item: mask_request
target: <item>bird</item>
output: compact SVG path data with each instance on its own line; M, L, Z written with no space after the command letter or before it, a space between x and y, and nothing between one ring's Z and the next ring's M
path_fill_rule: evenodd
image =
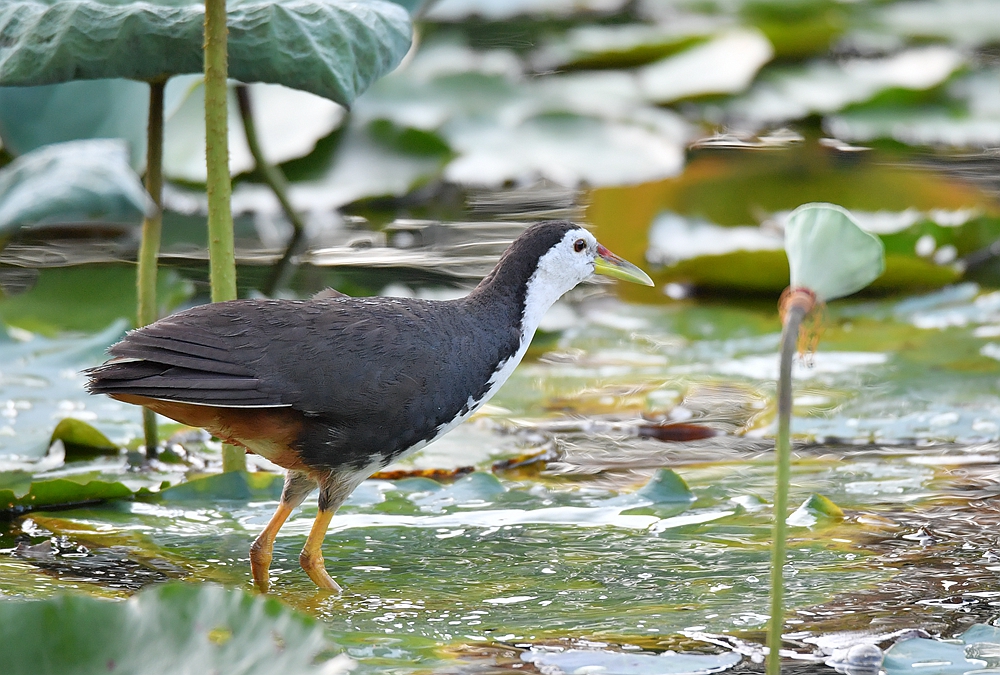
M342 590L326 569L321 547L334 512L368 476L444 435L469 417L495 394L521 361L546 310L565 293L595 273L652 286L653 282L641 269L608 251L586 228L569 221L547 221L528 226L505 251L493 270L466 297L444 301L381 297L349 297L330 290L306 300L242 299L194 306L132 331L108 349L110 360L86 371L88 391L149 409L185 425L203 428L222 441L241 446L287 470L277 510L250 547L250 568L255 587L267 593L274 540L285 521L310 493L318 489L318 511L299 558L301 567L318 587L338 593Z

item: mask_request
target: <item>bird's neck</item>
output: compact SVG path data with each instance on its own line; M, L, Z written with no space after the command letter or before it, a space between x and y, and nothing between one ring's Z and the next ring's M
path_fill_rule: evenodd
M545 313L566 290L540 282L535 261L528 262L511 256L505 256L491 273L476 288L468 297L469 301L479 306L487 315L488 320L504 326L518 326L521 342L526 345L531 339Z

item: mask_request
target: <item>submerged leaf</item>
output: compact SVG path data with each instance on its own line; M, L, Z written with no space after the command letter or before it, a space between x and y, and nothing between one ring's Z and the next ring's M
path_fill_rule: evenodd
M881 275L885 268L884 247L878 237L861 229L847 210L835 205L815 203L801 206L792 213L785 226L785 248L790 265L791 288L803 287L814 291L820 300L830 300L849 295L865 287Z
M67 594L43 601L8 601L0 604L0 639L4 645L4 672L8 675L46 675L107 672L119 675L188 672L211 672L223 675L342 673L351 662L346 659L316 665L328 646L321 627L311 618L294 612L274 600L216 586L181 584L161 585L145 590L123 603Z

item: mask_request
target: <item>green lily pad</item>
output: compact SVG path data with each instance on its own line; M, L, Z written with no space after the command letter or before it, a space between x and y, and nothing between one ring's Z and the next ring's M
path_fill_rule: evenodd
M507 182L529 183L542 178L561 185L572 186L582 183L598 186L642 182L671 176L683 169L684 149L675 139L663 136L655 129L629 124L613 123L587 116L554 113L533 117L512 128L470 120L451 126L445 135L459 156L445 167L445 178L453 182L472 186L498 187Z
M688 26L682 25L675 30L670 24L656 25L635 24L615 25L586 25L571 29L563 35L548 41L532 59L536 70L605 68L623 68L639 66L671 56L704 41L708 36L705 24L696 22Z
M838 206L827 204L807 204L793 211L785 227L785 247L789 262L791 287L804 287L813 290L821 300L830 300L849 295L865 287L881 275L885 268L884 247L878 237L861 229L846 210Z
M23 226L44 223L69 223L89 220L138 222L144 214L153 214L155 206L129 164L127 148L123 142L114 140L88 140L67 142L39 148L17 159L0 171L0 236Z
M658 654L641 654L594 650L571 649L563 651L544 651L535 649L521 653L522 660L539 666L542 672L575 673L598 672L607 675L703 675L726 670L740 663L742 657L734 652L724 652L720 654L689 654L669 652Z
M275 600L212 585L168 584L143 591L124 603L65 594L45 601L0 602L0 637L4 644L5 672L11 675L45 675L106 672L118 675L189 672L212 672L221 675L340 673L346 669L322 658L329 647L321 628L313 619L290 610Z
M24 493L22 483L0 490L0 512L23 512L37 509L102 502L111 500L132 498L134 494L132 490L122 483L91 479L87 474L62 478L33 481L28 491Z
M95 455L118 453L118 446L108 439L103 433L84 421L72 418L64 418L56 426L50 439L50 444L58 440L63 442L67 455L68 460L71 454L75 457L91 457Z
M766 77L743 98L732 102L731 110L734 115L764 123L773 123L805 117L810 114L824 114L838 111L850 105L864 102L890 89L926 90L945 82L963 63L964 59L957 50L941 46L930 46L909 50L886 58L876 59L855 59L836 64L825 61L814 62L798 70L783 70Z
M0 472L0 492L5 492L9 491L16 500L24 496L30 491L32 474L29 472L21 470L8 471Z
M663 103L704 95L738 93L747 89L761 67L773 58L774 52L772 45L763 34L753 29L741 29L725 33L709 41L695 46L685 51L639 69L637 73L641 89L650 100Z
M844 516L843 510L831 500L823 495L812 493L787 519L787 524L796 527L813 527L819 524L843 521Z
M681 476L671 469L661 468L647 484L639 490L637 494L657 504L689 504L695 500L695 496Z
M276 500L280 498L284 477L278 474L266 473L228 472L193 480L165 489L158 494L158 499L169 502L186 501L240 500L251 501Z
M150 82L165 76L203 72L204 3L181 0L136 3L117 0L79 0L69 3L52 0L17 0L0 7L0 84L18 86L47 84L83 79L120 78ZM289 0L283 3L260 0L234 0L227 6L229 77L246 82L272 82L313 93L348 105L377 78L392 70L410 47L410 23L407 11L399 5L381 0L359 3L342 0Z

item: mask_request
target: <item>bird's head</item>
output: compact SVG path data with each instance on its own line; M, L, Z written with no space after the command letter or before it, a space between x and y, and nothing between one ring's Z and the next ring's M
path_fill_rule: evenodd
M592 233L579 225L566 221L549 221L530 226L511 244L494 271L483 283L482 288L501 288L520 296L526 323L533 330L541 316L559 297L595 273L651 286L653 282L642 270L612 253L598 242Z
M653 287L653 282L644 271L614 254L600 243L588 230L569 222L541 223L538 228L551 228L549 249L540 252L532 281L552 287L560 296L595 273Z

